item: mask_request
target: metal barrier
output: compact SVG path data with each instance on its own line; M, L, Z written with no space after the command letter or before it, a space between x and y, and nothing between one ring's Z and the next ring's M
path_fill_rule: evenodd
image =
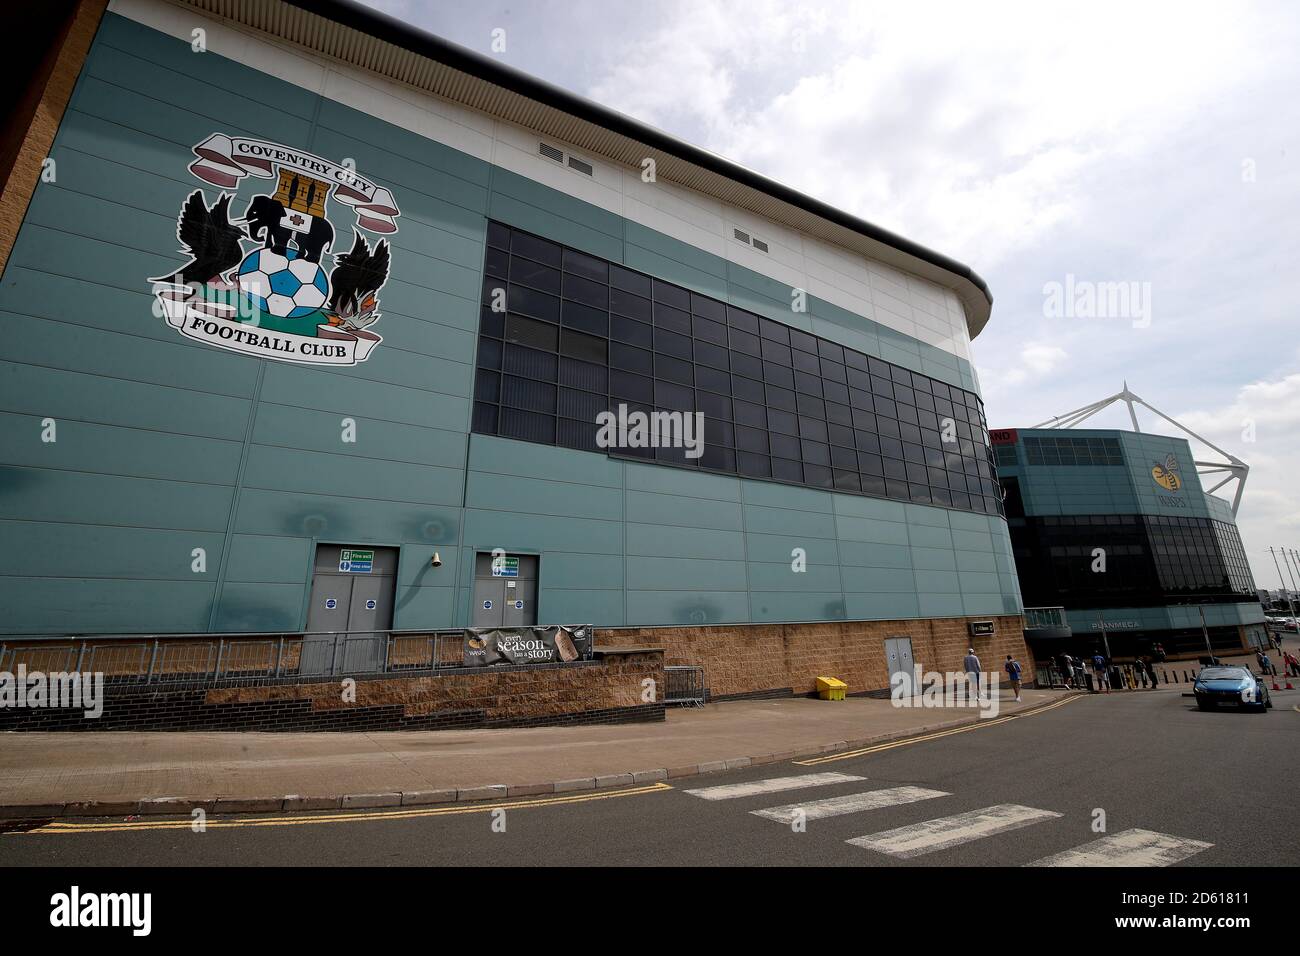
M1057 664L1047 664L1049 665L1036 667L1035 678L1035 686L1040 689L1050 689L1058 686L1065 689L1081 689L1084 685L1084 674L1082 670L1076 667L1068 680Z
M705 704L704 672L702 667L674 665L664 667L666 687L665 704L678 704L702 708Z
M1036 667L1034 674L1034 686L1040 689L1050 689L1058 687L1071 691L1091 691L1094 681L1092 671L1084 667L1075 667L1068 681L1060 666L1049 663L1049 665Z
M313 632L289 634L162 635L141 639L70 638L23 644L0 643L0 671L14 674L21 665L28 671L102 673L106 682L117 684L213 684L238 681L275 680L305 681L314 678L358 675L430 672L462 665L463 631L422 631Z

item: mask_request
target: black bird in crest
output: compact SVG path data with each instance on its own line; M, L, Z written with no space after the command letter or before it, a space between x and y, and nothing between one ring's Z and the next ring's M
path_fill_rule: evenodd
M207 207L201 190L194 190L183 204L177 223L177 236L191 260L175 274L148 280L152 282L174 281L177 277L187 285L201 285L222 277L226 272L240 263L243 253L239 240L244 231L230 222L229 214L230 194L223 193L211 208Z
M374 313L378 303L374 294L386 281L390 265L389 247L386 240L380 240L372 253L366 239L356 231L353 248L347 253L335 255L336 266L330 277L331 295L328 304L329 311L343 324L359 329L371 324L377 317Z

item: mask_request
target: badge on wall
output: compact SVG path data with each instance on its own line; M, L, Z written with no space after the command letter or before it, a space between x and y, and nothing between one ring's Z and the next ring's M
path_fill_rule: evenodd
M1156 484L1169 491L1176 492L1181 488L1182 483L1179 473L1179 465L1175 455L1169 454L1163 464L1155 462L1151 471L1152 477Z
M389 240L366 237L395 234L400 212L390 191L357 174L354 169L281 144L214 133L192 149L196 158L188 167L192 176L220 190L211 202L203 189L194 189L181 205L176 227L181 253L190 258L172 274L151 279L160 316L185 337L243 354L301 364L349 366L366 360L382 339L372 328L380 317L378 294L390 275ZM330 217L332 205L352 211L350 249L336 232Z

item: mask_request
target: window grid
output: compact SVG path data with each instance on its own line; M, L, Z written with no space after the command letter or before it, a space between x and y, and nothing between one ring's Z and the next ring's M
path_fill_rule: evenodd
M488 233L472 428L475 432L657 461L678 466L1001 515L1003 511L982 403L973 393L663 281L491 221ZM698 459L685 458L684 449L600 449L596 443L596 412L616 409L622 403L631 411L701 411L705 417L704 455ZM493 301L504 302L505 312L493 311Z
M1026 437L1022 440L1029 465L1120 465L1124 463L1118 439L1102 437L1087 437L1057 436L1053 437Z
M1254 583L1237 530L1232 524L1205 518L1138 515L1101 515L1093 516L1038 516L1011 522L1011 532L1018 573L1026 604L1064 604L1070 607L1156 606L1183 603L1226 603L1254 599ZM1105 551L1105 573L1093 571L1097 548Z

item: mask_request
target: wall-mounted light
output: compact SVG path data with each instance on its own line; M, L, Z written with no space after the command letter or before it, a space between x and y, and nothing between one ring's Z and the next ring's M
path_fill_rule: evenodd
M431 567L437 568L441 566L442 563L439 552L435 552L431 560Z

